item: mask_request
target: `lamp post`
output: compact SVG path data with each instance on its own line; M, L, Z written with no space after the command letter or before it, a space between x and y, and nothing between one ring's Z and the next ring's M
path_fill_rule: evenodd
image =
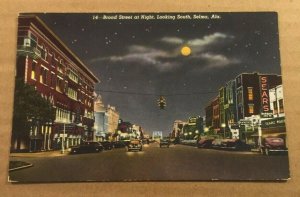
M186 140L187 133L184 133L185 138Z
M64 154L65 150L64 146L65 136L65 127L66 123L64 120L63 125L64 125L63 130L63 134L62 141L61 146L62 144L61 150L61 154Z
M226 124L224 123L222 123L221 126L223 128L224 140L226 138L225 134L225 130Z

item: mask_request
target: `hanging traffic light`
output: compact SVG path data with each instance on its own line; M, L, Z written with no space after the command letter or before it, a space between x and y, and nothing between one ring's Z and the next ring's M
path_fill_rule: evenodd
M160 109L164 109L166 106L166 98L162 96L160 96L160 97L157 101L158 106Z

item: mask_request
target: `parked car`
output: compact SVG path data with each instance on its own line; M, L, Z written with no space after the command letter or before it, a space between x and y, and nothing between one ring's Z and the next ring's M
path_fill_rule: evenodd
M114 141L113 143L112 141L113 148L122 148L126 147L126 143L123 141Z
M163 139L161 139L159 144L160 148L164 146L168 148L169 148L170 144L170 140L165 138Z
M113 147L113 143L108 141L104 141L99 143L101 143L101 144L104 148L104 150L111 150Z
M71 154L89 153L91 153L99 152L103 151L104 147L98 142L85 142L83 143L78 146L72 147L71 150Z
M214 139L212 142L211 147L215 149L217 149L221 148L222 140L220 139Z
M128 151L142 151L142 144L140 140L131 140L128 145L127 148Z
M251 149L250 145L249 145L242 141L238 139L226 139L221 141L221 145L220 149L228 150L239 151L250 151Z
M200 139L197 144L197 147L200 148L211 148L212 146L212 142L215 140L213 139Z
M288 150L284 141L284 139L276 137L267 137L262 140L261 151L264 155L270 155L272 153L276 153L274 152L281 153L287 153Z

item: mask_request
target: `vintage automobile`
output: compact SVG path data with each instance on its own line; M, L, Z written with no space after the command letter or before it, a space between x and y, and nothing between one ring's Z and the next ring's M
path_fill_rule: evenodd
M105 150L109 150L113 149L113 143L108 141L104 141L100 142L104 149Z
M261 149L260 149L263 154L268 156L269 155L272 153L287 153L288 150L285 143L284 139L277 137L267 137L262 140L262 142Z
M241 151L250 151L251 149L250 145L249 145L242 141L238 139L224 139L226 140L222 140L221 143L220 149L226 150Z
M168 148L169 148L170 144L170 140L166 138L162 139L161 138L159 144L160 148L164 146Z
M127 146L127 150L130 151L142 151L142 148L143 146L140 140L131 140Z
M99 152L103 151L104 147L98 142L84 142L78 146L73 147L71 148L71 152L69 153L73 154L88 153L92 153Z
M212 146L212 142L215 140L213 139L200 139L197 144L197 147L200 148L211 148Z
M129 143L129 141L114 141L113 143L112 141L113 148L125 148Z

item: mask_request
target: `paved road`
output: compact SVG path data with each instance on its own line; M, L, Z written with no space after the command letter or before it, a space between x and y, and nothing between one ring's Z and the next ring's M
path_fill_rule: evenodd
M288 167L288 156L264 156L256 153L246 152L234 152L206 149L199 149L191 146L177 145L171 145L170 148L159 148L158 144L155 143L150 145L145 145L142 152L128 152L124 149L115 149L111 151L105 151L98 153L75 155L67 155L59 157L11 157L11 160L20 160L32 163L33 167L16 171L10 172L10 180L20 182L56 182L101 181L159 181L178 180L182 181L191 180L265 180L287 179L289 174Z

